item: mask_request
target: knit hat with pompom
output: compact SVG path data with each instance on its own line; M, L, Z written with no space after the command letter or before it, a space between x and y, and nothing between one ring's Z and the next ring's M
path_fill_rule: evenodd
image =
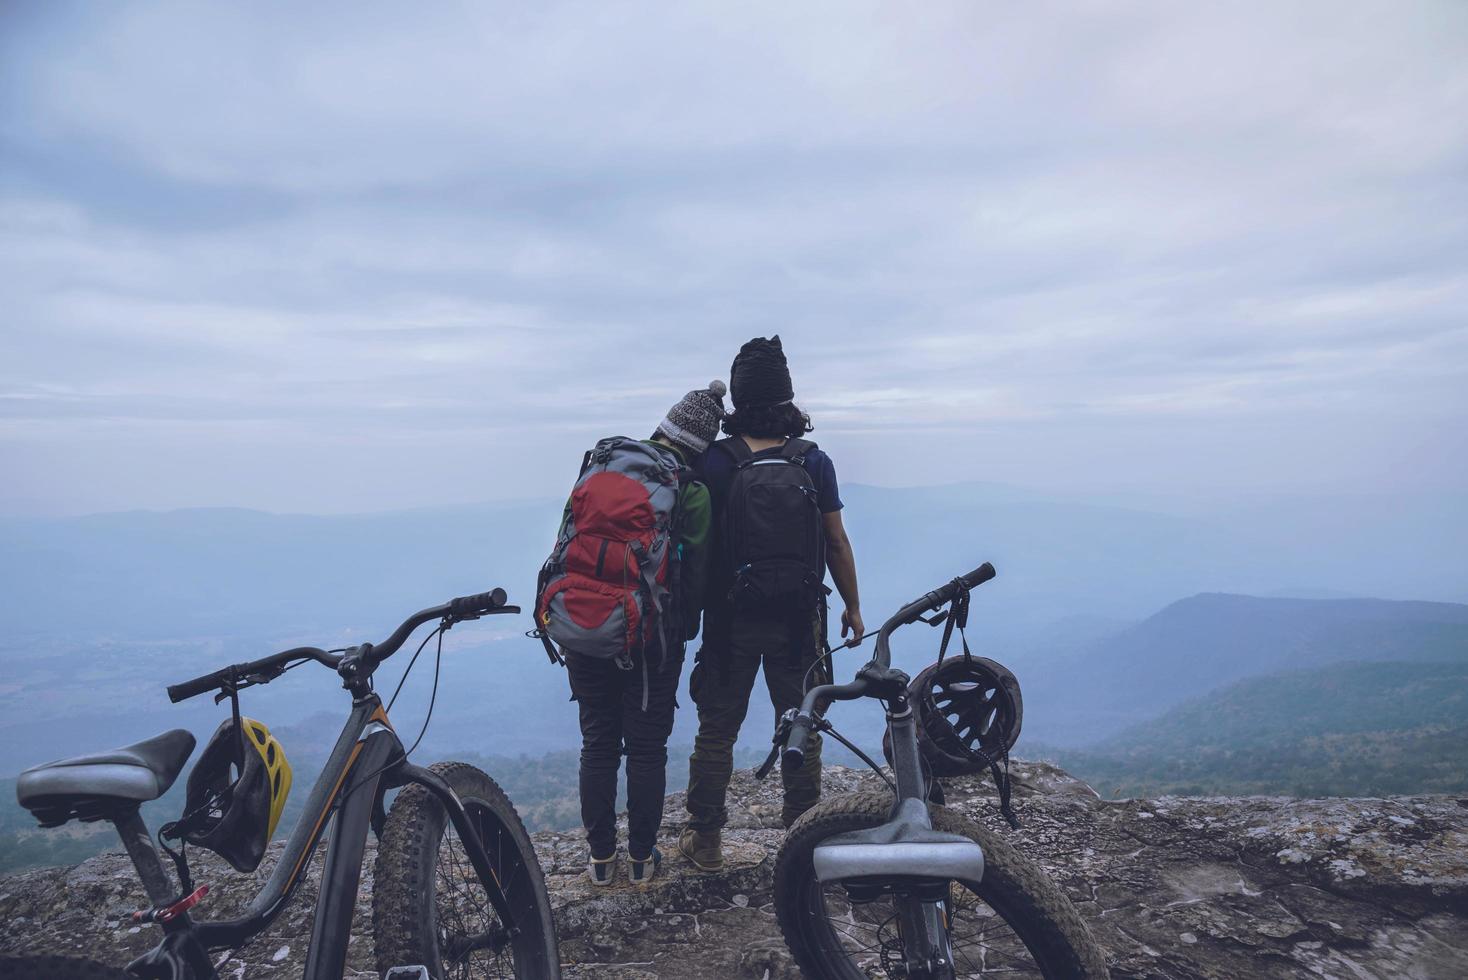
M717 436L725 413L722 399L728 389L722 381L714 380L704 389L690 391L670 409L665 418L658 426L656 432L694 456L702 454Z

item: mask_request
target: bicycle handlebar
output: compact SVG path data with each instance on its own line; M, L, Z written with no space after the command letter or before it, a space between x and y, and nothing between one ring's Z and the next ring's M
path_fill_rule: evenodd
M843 685L820 685L808 692L800 710L794 718L782 757L782 765L787 768L798 768L803 764L809 736L819 720L814 710L818 701L853 700L866 696L869 686L867 680L860 679Z
M174 704L209 691L223 688L226 683L249 678L253 675L272 675L293 661L310 659L334 668L340 663L341 656L313 647L300 647L274 654L267 657L226 667L167 688L168 696Z
M826 709L817 707L823 702L860 699L873 691L873 680L869 679L867 667L853 682L841 685L819 685L806 693L799 711L795 714L782 756L782 765L799 768L803 763L810 734L821 722L820 714ZM889 636L895 629L915 621L926 612L935 610L966 592L994 578L997 574L992 564L987 562L972 571L956 578L899 609L880 629L872 663L884 671L890 668Z
M973 571L958 577L901 608L879 630L873 661L884 667L890 666L889 637L896 629L915 621L925 613L934 611L964 593L994 578L997 574L992 564L987 561Z
M408 618L380 645L365 644L357 648L374 667L395 653L418 627L434 619L442 619L452 623L477 619L486 615L519 613L519 607L506 604L507 595L501 587L487 592L453 599L448 602L419 611ZM168 687L167 692L171 702L176 703L255 675L274 675L292 661L311 659L335 669L341 665L345 655L332 653L313 647L299 647L253 661L232 665Z

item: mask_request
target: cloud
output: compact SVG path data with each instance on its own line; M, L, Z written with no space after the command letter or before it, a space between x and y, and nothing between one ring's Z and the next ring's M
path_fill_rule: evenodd
M354 509L554 491L581 443L608 429L646 430L679 393L724 372L738 343L754 333L785 335L800 393L848 477L887 483L893 432L942 479L988 477L1041 485L1288 486L1463 486L1468 378L1468 130L1451 124L1468 110L1468 13L1459 5L1071 5L691 4L365 5L159 5L7 12L0 47L0 278L8 298L0 376L0 452L22 477L0 492L0 510L234 503L316 510ZM187 457L198 462L161 486L105 479L107 466ZM427 484L374 455L387 447L434 456L444 476ZM378 478L343 486L339 473L371 468Z

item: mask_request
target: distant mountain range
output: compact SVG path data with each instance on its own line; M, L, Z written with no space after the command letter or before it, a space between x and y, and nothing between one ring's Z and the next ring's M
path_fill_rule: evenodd
M1366 796L1468 791L1468 658L1436 663L1340 663L1307 671L1290 671L1241 681L1189 701L1152 720L1128 728L1090 749L1057 749L1031 745L1028 754L1060 760L1107 796L1266 794L1308 796Z
M1021 675L1041 739L1075 743L1095 742L1126 725L1152 717L1176 704L1242 678L1347 661L1468 661L1468 604L1365 599L1298 599L1203 593L1174 603L1133 626L1050 652Z

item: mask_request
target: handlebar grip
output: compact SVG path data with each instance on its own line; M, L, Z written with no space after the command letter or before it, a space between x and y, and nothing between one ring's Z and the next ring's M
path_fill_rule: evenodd
M986 562L961 578L967 589L972 589L996 577L996 571L992 563Z
M217 688L229 675L234 668L224 668L175 685L167 686L167 693L172 703L177 703Z
M504 589L496 588L487 592L453 599L449 603L451 615L457 618L474 618L491 613L505 606L508 597Z
M986 562L974 570L953 580L925 596L919 603L933 609L958 598L960 593L970 591L974 588L994 578L997 574L992 564Z
M803 765L809 736L811 729L811 719L807 716L802 714L795 718L781 759L783 767L787 769L798 769Z

